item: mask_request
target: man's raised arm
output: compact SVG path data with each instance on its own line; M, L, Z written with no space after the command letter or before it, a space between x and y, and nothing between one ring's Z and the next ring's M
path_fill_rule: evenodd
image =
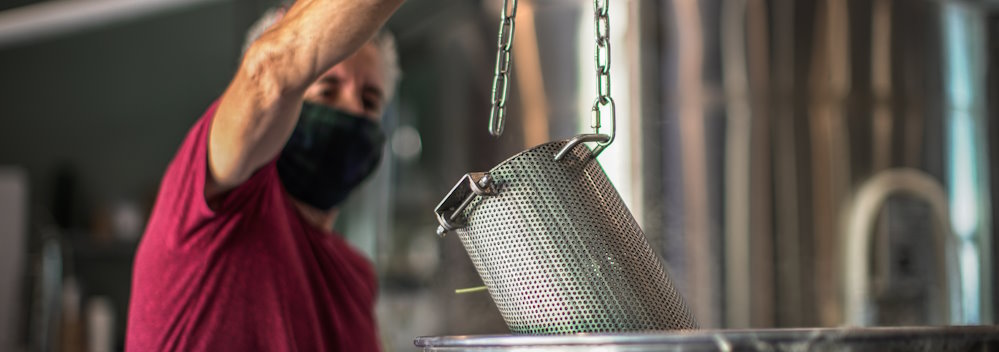
M306 89L326 70L348 57L370 39L404 0L298 0L287 12L282 19L266 32L249 47L235 76L223 95L211 127L208 148L209 177L206 183L205 198L210 198L237 186L249 178L252 173L279 153L295 126Z

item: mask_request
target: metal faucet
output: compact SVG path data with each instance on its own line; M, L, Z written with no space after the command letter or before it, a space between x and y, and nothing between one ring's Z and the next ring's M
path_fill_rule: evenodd
M936 231L933 230L935 274L938 283L946 283L946 289L941 290L932 306L940 310L935 315L951 321L951 298L959 295L957 281L959 270L956 261L956 238L951 231L946 192L940 182L925 172L909 168L895 168L880 172L861 185L848 201L841 224L841 264L844 295L844 325L864 326L873 324L870 296L869 259L876 221L880 210L890 196L900 194L915 196L928 203L933 214Z

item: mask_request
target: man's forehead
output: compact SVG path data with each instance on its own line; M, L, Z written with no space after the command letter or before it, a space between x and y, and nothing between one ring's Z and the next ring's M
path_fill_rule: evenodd
M351 74L363 77L361 78L378 80L381 86L384 74L381 68L382 63L378 53L378 49L369 43L350 56L328 70L324 75L332 73Z

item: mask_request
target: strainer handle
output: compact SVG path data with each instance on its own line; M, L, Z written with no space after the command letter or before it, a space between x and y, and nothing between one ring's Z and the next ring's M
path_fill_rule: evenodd
M438 205L435 210L436 217L439 223L436 233L440 237L444 237L448 232L461 226L458 222L458 217L468 206L472 201L476 195L485 196L495 194L492 177L487 173L468 173L463 176L447 195Z
M611 139L610 136L603 134L582 134L574 137L554 155L554 160L559 161L577 145L586 142L598 142L599 144L592 150L592 156L595 157L599 155L606 147Z

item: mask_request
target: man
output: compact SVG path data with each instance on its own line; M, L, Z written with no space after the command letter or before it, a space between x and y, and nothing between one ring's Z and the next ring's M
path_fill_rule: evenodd
M192 128L165 174L153 212L136 255L126 342L129 351L299 351L342 350L365 351L378 349L373 309L376 284L371 264L332 230L339 204L378 164L384 138L377 123L392 84L384 69L386 62L372 36L404 0L300 0L247 48L238 72L222 96Z

